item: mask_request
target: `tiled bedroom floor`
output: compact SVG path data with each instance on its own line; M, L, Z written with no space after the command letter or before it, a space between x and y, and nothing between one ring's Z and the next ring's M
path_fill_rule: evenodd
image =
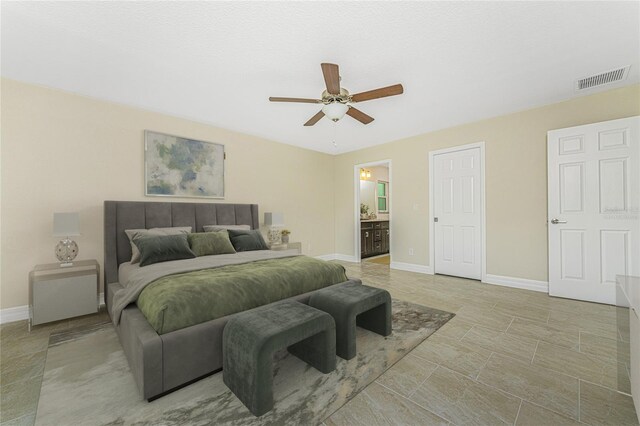
M344 263L350 277L359 277L367 284L387 289L396 298L456 313L456 317L428 339L327 420L326 425L385 424L503 424L536 425L591 424L635 425L637 421L631 397L612 390L620 386L628 389L627 365L618 363L617 342L627 337L617 329L615 307L553 298L541 293L499 287L462 279L392 270L387 266L369 262L358 264ZM49 333L105 320L104 313L36 328L31 334L27 333L25 321L0 326L0 384L2 425L33 425L42 376Z
M617 361L628 361L628 355L618 357L618 340L628 340L624 330L618 330L616 308L610 306L553 298L546 294L482 284L477 281L391 270L387 266L364 262L362 264L342 263L347 269L348 276L361 278L366 284L387 289L396 298L456 313L454 318L327 420L326 425L417 424L478 424L557 425L584 424L637 425L637 419L631 398L614 390L620 387L629 391L627 365Z

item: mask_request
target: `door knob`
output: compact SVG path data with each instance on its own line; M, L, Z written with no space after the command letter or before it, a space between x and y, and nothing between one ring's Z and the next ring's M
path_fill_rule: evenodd
M567 223L567 221L561 220L555 218L551 220L551 223L554 224L563 224Z

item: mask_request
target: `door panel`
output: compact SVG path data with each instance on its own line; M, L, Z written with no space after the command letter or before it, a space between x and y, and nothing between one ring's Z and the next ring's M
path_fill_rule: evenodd
M574 154L584 152L584 136L580 135L560 138L559 143L559 154L561 155Z
M461 226L462 234L462 262L468 264L473 264L475 260L474 252L475 250L475 241L474 243L475 228L471 226Z
M601 233L601 282L615 285L616 279L616 274L626 275L628 268L628 252L627 243L629 234L627 231L603 230Z
M585 257L584 234L584 230L572 230L564 229L560 231L561 235L560 239L561 245L561 264L562 272L561 274L564 279L584 280L585 274Z
M442 205L443 213L453 213L454 203L454 180L451 178L444 178L442 182Z
M561 202L561 212L565 213L570 212L582 212L584 207L583 203L584 195L584 169L582 163L571 163L560 165L560 172Z
M447 262L453 262L454 240L454 231L453 226L447 225L442 225L442 261Z
M639 144L640 116L623 119L552 131L548 132L548 203L549 235L549 294L557 296L613 304L615 300L615 276L621 274L640 275L640 243L639 239L640 223L639 211L640 205L640 155Z
M628 146L629 132L629 128L621 128L607 131L603 131L598 133L599 142L599 146L600 150L615 149L624 147Z
M451 152L434 155L433 162L434 216L438 220L434 224L434 272L480 280L482 271L481 258L481 172L480 147Z
M462 192L462 213L474 214L474 176L461 176Z
M600 160L600 213L625 212L627 203L627 186L626 179L627 175L626 168L626 158L618 158L614 159Z

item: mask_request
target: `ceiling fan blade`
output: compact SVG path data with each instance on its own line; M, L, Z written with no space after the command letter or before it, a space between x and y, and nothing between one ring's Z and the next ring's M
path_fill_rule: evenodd
M323 101L314 99L298 98L275 97L269 97L269 101L276 102L287 102L308 103L320 103Z
M366 125L374 121L374 118L373 118L359 110L355 108L350 106L346 114Z
M381 98L391 96L398 95L403 93L403 85L399 84L394 85L365 92L362 92L351 96L351 100L354 102L359 102Z
M340 86L339 69L338 65L334 64L326 63L322 63L321 66L325 81L328 93L334 95L340 95Z
M303 125L306 126L312 126L317 123L320 119L324 117L325 114L324 114L322 110L321 110L316 114Z

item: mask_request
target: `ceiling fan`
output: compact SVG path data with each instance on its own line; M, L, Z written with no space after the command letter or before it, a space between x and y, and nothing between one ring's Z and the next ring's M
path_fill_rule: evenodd
M325 115L330 119L335 122L341 119L346 114L366 125L372 122L375 119L350 105L350 104L391 96L398 95L403 93L403 86L399 84L367 91L352 95L344 88L340 87L339 67L335 64L326 63L322 63L321 66L326 86L326 90L324 90L320 99L293 98L277 97L270 97L269 100L275 102L319 103L324 104L322 109L304 124L304 126L313 126Z

